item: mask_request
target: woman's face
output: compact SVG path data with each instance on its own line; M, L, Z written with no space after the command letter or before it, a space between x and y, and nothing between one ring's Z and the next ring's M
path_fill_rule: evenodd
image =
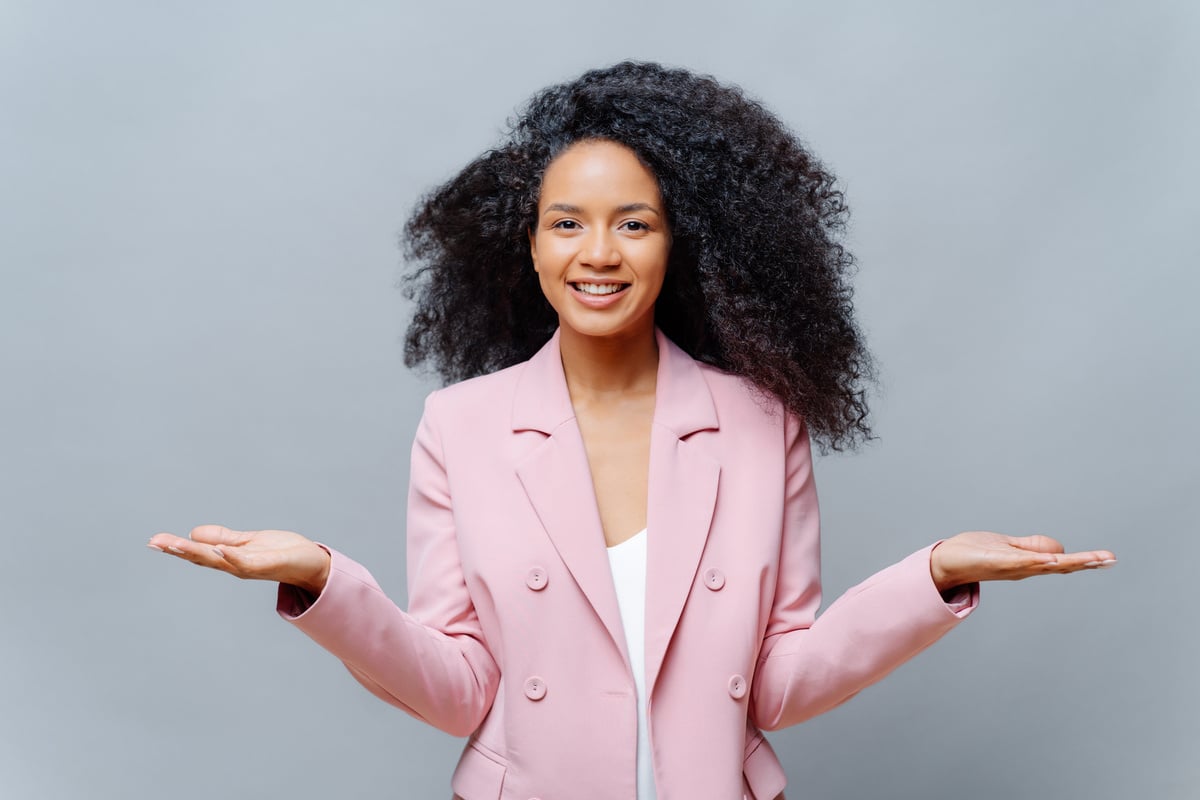
M532 260L545 296L557 312L563 331L602 338L652 335L655 304L665 277L671 238L656 178L629 148L607 140L594 140L575 143L550 162L543 176L537 222L529 234Z

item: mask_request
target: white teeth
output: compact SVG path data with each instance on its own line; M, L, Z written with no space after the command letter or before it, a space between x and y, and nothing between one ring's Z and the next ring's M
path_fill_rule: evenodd
M624 288L628 284L605 284L575 283L574 286L579 290L584 293L592 295L606 295L614 293Z

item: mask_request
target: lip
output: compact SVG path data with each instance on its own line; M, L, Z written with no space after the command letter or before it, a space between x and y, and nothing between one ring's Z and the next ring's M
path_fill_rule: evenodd
M631 286L628 282L611 279L589 279L585 280L568 281L571 296L584 305L590 308L605 308L619 301L625 294ZM574 284L586 283L592 285L607 285L622 284L626 287L608 295L589 295L577 289Z

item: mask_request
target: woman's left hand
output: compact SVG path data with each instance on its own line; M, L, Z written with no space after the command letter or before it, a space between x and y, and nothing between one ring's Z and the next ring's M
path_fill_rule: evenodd
M1014 537L986 531L969 531L941 541L932 552L930 566L932 577L940 592L960 585L989 580L1018 580L1042 574L1063 573L1109 567L1117 562L1114 554L1106 550L1065 553L1062 545L1053 538L1041 535Z

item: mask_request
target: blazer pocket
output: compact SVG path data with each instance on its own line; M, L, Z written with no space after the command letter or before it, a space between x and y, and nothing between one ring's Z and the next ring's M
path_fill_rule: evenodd
M507 765L497 754L485 750L474 742L470 742L461 756L451 779L451 786L456 795L466 800L499 800L502 791Z
M744 760L744 780L750 791L748 800L773 800L780 796L786 784L786 775L778 758L770 744L760 734L757 743L751 743L750 750Z

